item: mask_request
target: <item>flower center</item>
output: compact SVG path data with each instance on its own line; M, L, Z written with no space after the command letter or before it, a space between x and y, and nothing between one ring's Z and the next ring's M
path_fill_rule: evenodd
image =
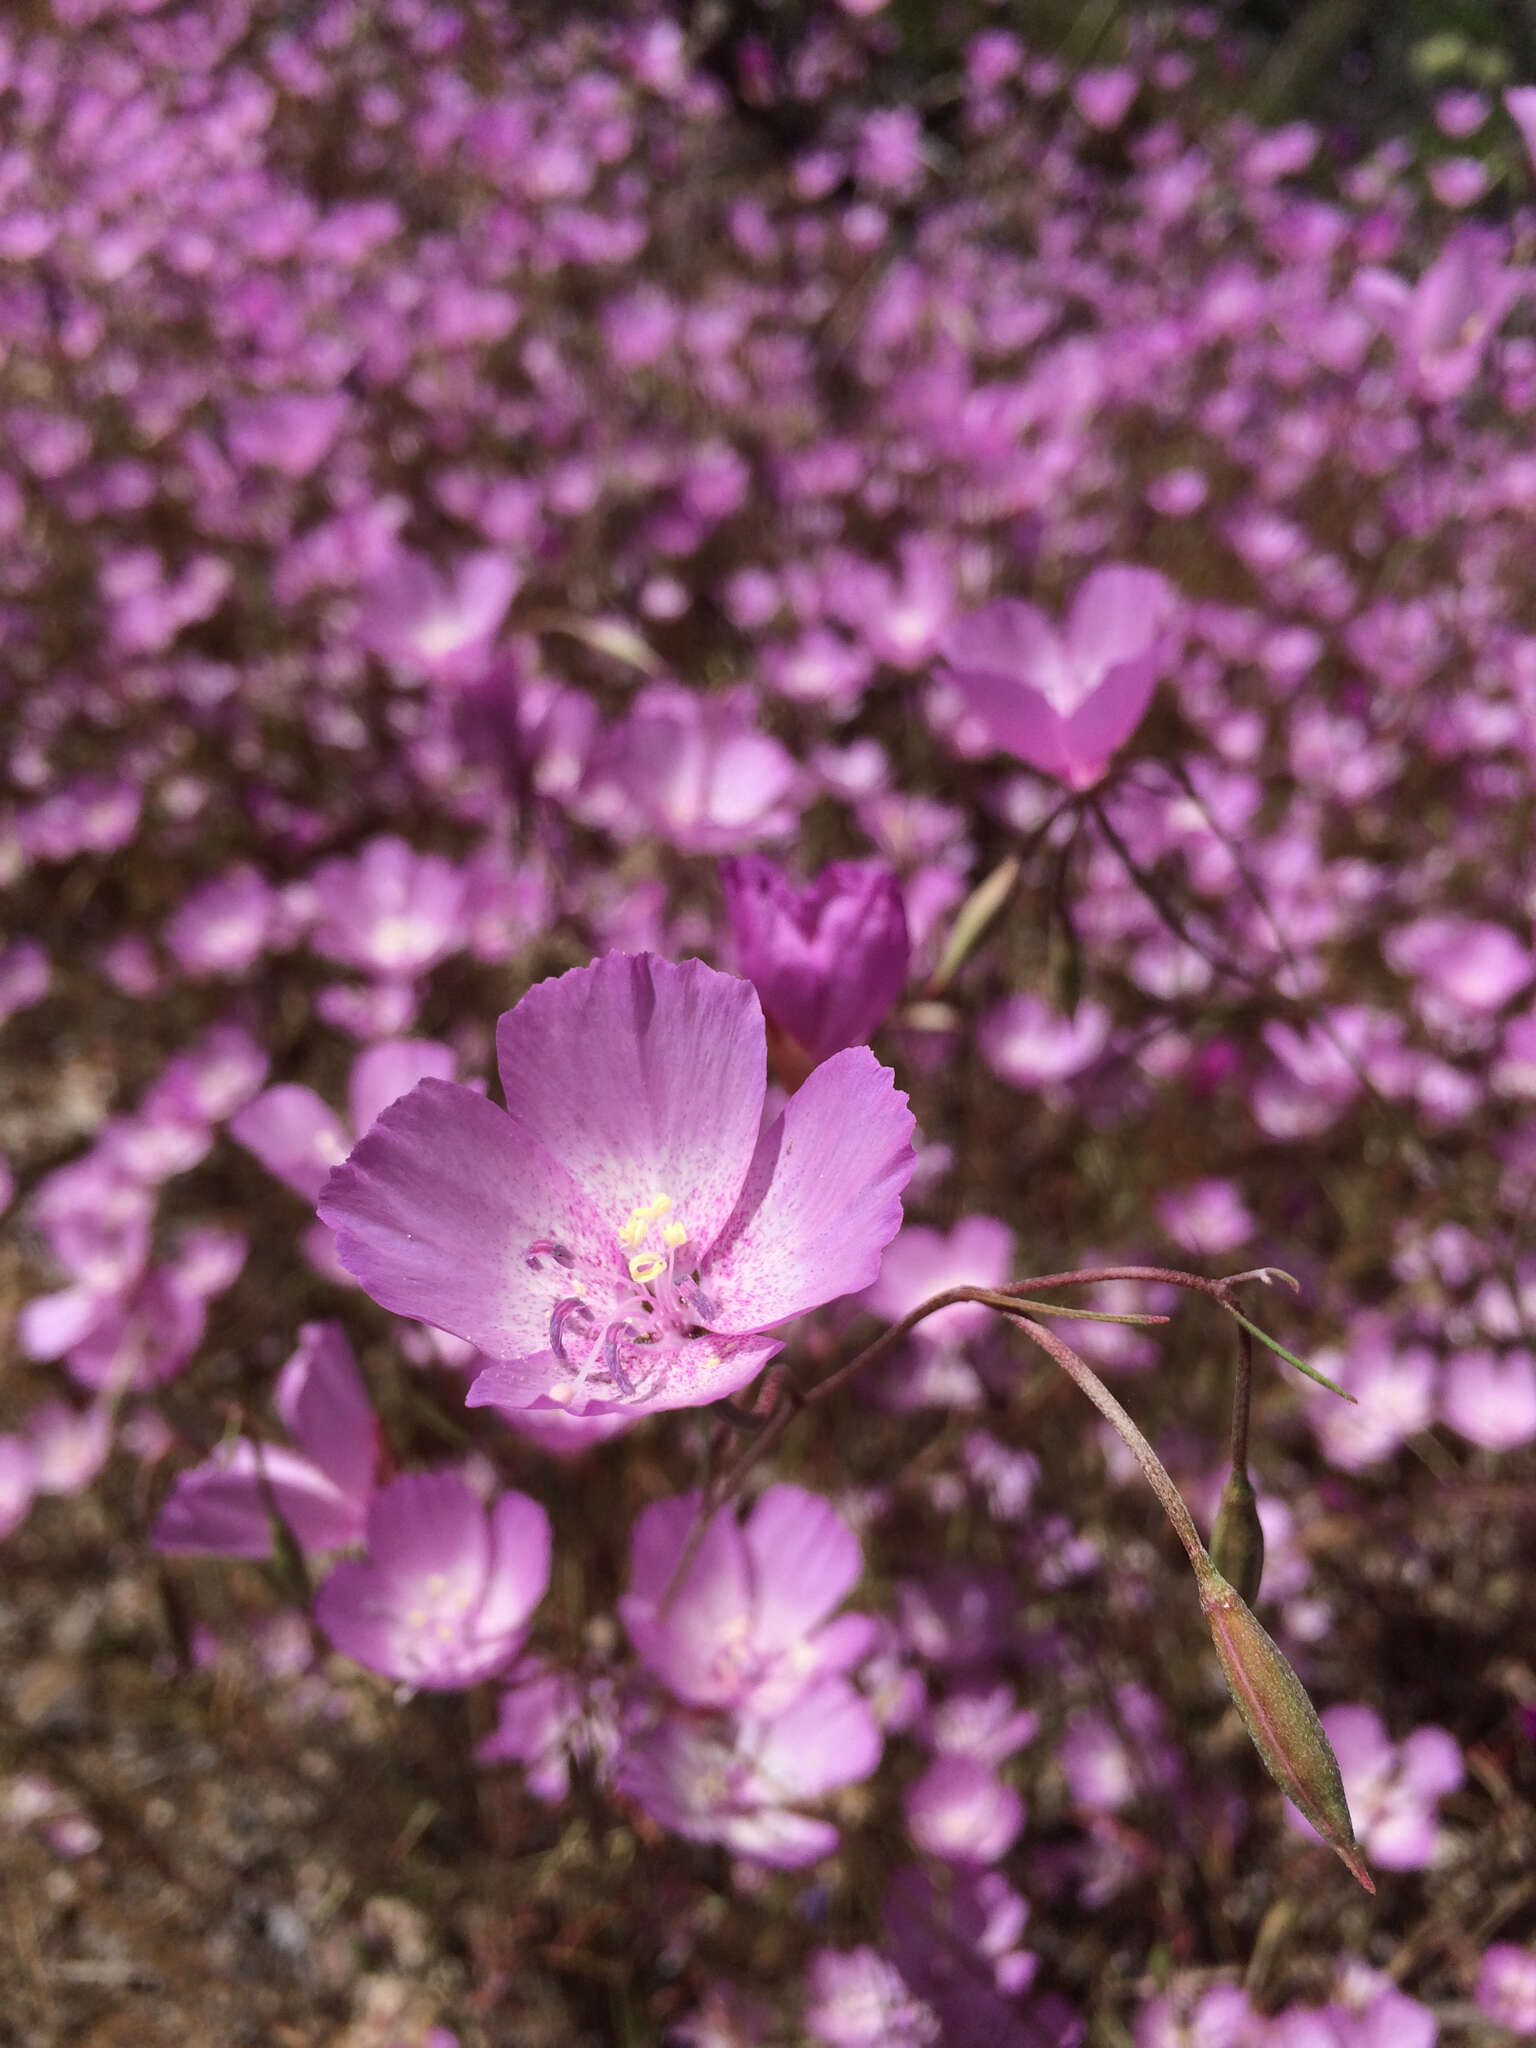
M579 1257L555 1239L536 1240L523 1254L529 1271L558 1273L560 1289L549 1317L549 1348L573 1376L549 1388L550 1398L564 1407L580 1397L595 1377L602 1375L618 1394L633 1398L661 1352L689 1339L714 1317L718 1309L702 1283L697 1258L690 1253L688 1228L674 1216L671 1195L659 1191L649 1202L635 1206L615 1235L615 1257Z

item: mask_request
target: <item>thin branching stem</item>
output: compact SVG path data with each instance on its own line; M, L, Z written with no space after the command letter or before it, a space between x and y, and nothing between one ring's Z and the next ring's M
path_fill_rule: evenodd
M1247 1474L1253 1359L1253 1339L1249 1330L1240 1322L1237 1326L1237 1361L1234 1388L1230 1448L1230 1462L1233 1473L1246 1478Z
M1209 1559L1184 1500L1151 1445L1127 1411L1093 1371L1060 1337L1025 1315L1014 1317L1015 1325L1073 1380L1107 1419L1140 1465L1197 1572L1209 1566Z

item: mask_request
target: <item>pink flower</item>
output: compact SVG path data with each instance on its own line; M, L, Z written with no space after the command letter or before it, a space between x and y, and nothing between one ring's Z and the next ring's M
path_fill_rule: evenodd
M366 1510L367 1561L338 1564L316 1596L315 1620L342 1653L388 1677L426 1689L458 1690L505 1669L522 1647L532 1614L547 1590L550 1566L550 1524L543 1508L520 1492L504 1492L488 1510L464 1480L453 1474L412 1472L374 1494Z
M271 1173L310 1204L316 1201L330 1171L347 1157L351 1142L368 1130L384 1108L426 1078L451 1079L456 1064L452 1049L437 1042L421 1040L388 1040L365 1049L354 1062L349 1083L347 1124L313 1090L297 1084L277 1084L249 1102L230 1120L229 1133Z
M720 1843L739 1856L778 1868L798 1868L836 1849L839 1833L831 1823L794 1810L841 1786L867 1777L879 1762L883 1741L867 1705L844 1679L828 1675L806 1686L786 1710L771 1718L696 1720L667 1715L631 1738L618 1769L618 1788L661 1824L690 1840Z
M941 2041L940 2021L932 2009L914 1997L893 1965L873 1947L863 1946L847 1951L820 1949L811 1955L808 1973L810 2000L805 2013L805 2027L812 2040L823 2048L932 2048Z
M1489 2021L1523 2038L1536 2036L1536 1948L1500 1943L1489 1947L1482 1960L1475 1992L1476 2004Z
M1073 86L1073 102L1084 121L1098 130L1111 131L1120 127L1141 85L1137 74L1126 66L1082 72Z
M1421 1346L1399 1344L1378 1318L1364 1317L1354 1323L1345 1351L1321 1350L1313 1354L1318 1367L1355 1396L1356 1405L1347 1405L1320 1389L1308 1389L1307 1416L1328 1460L1342 1471L1357 1472L1392 1455L1406 1440L1429 1426L1434 1417L1439 1374L1435 1357Z
M1413 286L1394 272L1372 268L1360 270L1355 281L1356 296L1394 341L1405 378L1418 396L1430 401L1448 401L1461 395L1478 376L1489 341L1523 290L1519 276L1505 268L1484 232L1468 228L1458 231Z
M720 872L739 965L757 989L767 1019L792 1038L815 1063L848 1046L866 1044L898 998L907 978L910 950L901 887L894 871L881 861L832 863L811 883L799 888L765 855L749 854L722 862Z
M695 963L613 955L532 989L497 1026L505 1113L469 1089L429 1079L387 1110L325 1185L319 1213L336 1231L340 1261L382 1305L460 1335L494 1361L473 1385L471 1405L552 1403L575 1410L616 1406L632 1413L711 1402L744 1386L781 1347L764 1331L869 1283L900 1220L900 1194L912 1169L911 1114L868 1049L846 1049L818 1068L764 1131L765 1030L752 985Z
M327 860L316 871L312 882L321 920L312 939L316 952L375 975L409 981L464 944L466 882L462 871L445 856L417 852L398 837L386 835L371 840L354 858Z
M1482 1014L1500 1009L1536 976L1536 956L1503 925L1454 916L1426 916L1385 936L1381 951L1395 972L1414 979L1426 993L1459 1010Z
M725 853L766 840L784 837L793 828L798 811L793 797L800 772L789 752L755 724L752 692L739 689L704 696L671 683L655 682L643 690L603 749L603 774L589 803L598 821L631 838L657 833L682 851Z
M1019 994L1004 1001L984 1015L978 1030L978 1044L984 1059L998 1076L1017 1088L1030 1090L1072 1078L1093 1064L1108 1045L1112 1022L1103 1007L1090 999L1080 1003L1071 1019L1060 1014L1034 994Z
M869 1653L875 1623L861 1613L829 1618L861 1574L858 1539L825 1502L793 1485L771 1486L754 1505L743 1528L727 1510L714 1515L679 1586L671 1584L697 1519L700 1497L693 1493L652 1505L639 1518L631 1541L631 1589L619 1600L619 1611L642 1662L683 1705L775 1714L822 1674L845 1672Z
M517 567L504 556L490 552L474 553L443 574L423 557L402 551L372 583L365 596L360 631L365 644L387 661L443 684L471 681L489 664L496 634L521 581Z
M948 1753L936 1759L906 1791L904 1806L908 1829L919 1849L946 1861L967 1864L992 1864L1008 1852L1023 1825L1026 1810L1018 1794L976 1757Z
M1256 1224L1235 1185L1226 1179L1210 1178L1159 1194L1155 1205L1160 1222L1171 1239L1184 1251L1209 1258L1220 1258L1252 1239Z
M1515 1349L1501 1354L1487 1349L1469 1349L1456 1352L1446 1364L1441 1409L1445 1420L1464 1437L1490 1451L1507 1452L1536 1440L1536 1363L1528 1351Z
M1076 790L1086 790L1101 780L1112 758L1140 724L1167 656L1167 636L1177 601L1172 587L1155 572L1113 564L1093 571L1081 586L1060 631L1034 606L1014 599L1000 600L949 627L940 644L947 667L939 673L962 701L964 726L979 746L1009 753Z
M1438 1800L1460 1787L1466 1774L1458 1744L1446 1730L1430 1725L1415 1730L1400 1744L1393 1744L1379 1716L1366 1705L1343 1705L1326 1710L1321 1719L1337 1758L1362 1853L1376 1866L1396 1870L1425 1869L1435 1860L1441 1840L1435 1809ZM1301 1833L1313 1832L1299 1813L1287 1805L1286 1818Z
M297 1450L240 1437L219 1446L209 1459L178 1474L154 1528L154 1546L164 1553L263 1558L271 1554L275 1513L306 1552L316 1553L348 1547L362 1540L366 1508L376 1477L378 1442L374 1414L345 1333L337 1322L316 1322L301 1327L299 1346L279 1375L274 1404Z

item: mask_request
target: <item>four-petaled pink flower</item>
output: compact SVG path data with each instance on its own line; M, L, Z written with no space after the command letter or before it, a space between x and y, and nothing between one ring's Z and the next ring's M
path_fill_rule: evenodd
M444 1690L463 1689L506 1668L526 1641L528 1622L547 1589L550 1569L550 1526L544 1509L522 1493L506 1492L487 1509L465 1480L450 1472L411 1472L373 1495L366 1516L367 1561L348 1560L335 1567L317 1595L315 1618L337 1649L374 1671L417 1687Z
M964 745L1010 753L1075 790L1086 790L1101 780L1114 753L1130 738L1146 711L1168 651L1168 633L1177 601L1171 584L1153 571L1113 564L1093 571L1081 585L1061 630L1031 603L1002 599L951 625L940 644L947 668L940 673L964 707L956 735Z
M780 1348L772 1327L868 1284L901 1220L900 1197L913 1165L907 1102L867 1048L846 1049L815 1070L776 1120L763 1130L766 1030L752 985L693 961L675 965L650 955L612 955L534 987L497 1027L505 1113L469 1088L428 1080L387 1109L327 1183L319 1204L342 1263L383 1306L463 1336L493 1361L471 1387L469 1403L647 1411L708 1403L741 1389Z
M817 1676L847 1671L867 1655L876 1637L872 1617L852 1613L828 1619L861 1574L858 1539L825 1501L791 1484L771 1486L754 1505L743 1528L728 1510L711 1518L684 1578L672 1585L697 1517L700 1496L693 1493L653 1504L639 1517L632 1539L630 1591L619 1600L619 1612L643 1664L686 1706L778 1714Z
M832 1852L839 1840L833 1823L793 1810L841 1786L867 1777L878 1764L884 1744L866 1701L843 1679L830 1676L812 1682L783 1713L767 1718L752 1715L730 1720L700 1720L668 1714L652 1725L632 1732L624 1748L617 1776L618 1789L666 1827L690 1840L719 1843L743 1858L782 1868L800 1867Z

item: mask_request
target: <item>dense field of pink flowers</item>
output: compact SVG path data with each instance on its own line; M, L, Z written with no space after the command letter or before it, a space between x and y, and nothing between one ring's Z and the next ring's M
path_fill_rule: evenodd
M0 2045L621 2048L1498 2048L1536 2033L1536 86L1447 84L1412 146L1229 113L1251 54L1220 7L1135 11L1083 61L1029 46L1016 9L808 0L729 31L661 3L548 13L487 0L38 0L0 24L0 1853Z

